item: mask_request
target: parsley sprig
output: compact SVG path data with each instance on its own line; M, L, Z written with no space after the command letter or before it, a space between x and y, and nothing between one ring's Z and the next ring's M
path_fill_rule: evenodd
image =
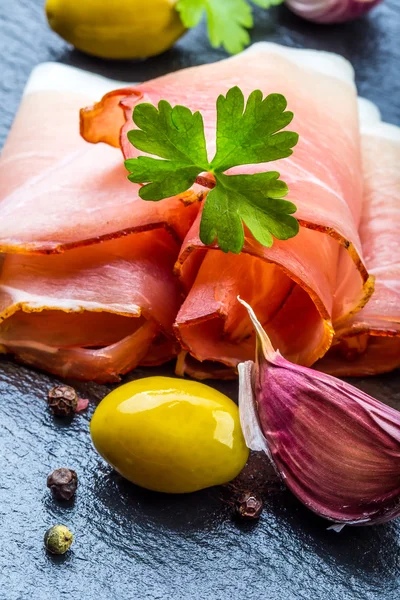
M293 120L293 112L286 111L287 103L285 97L279 94L270 94L264 98L260 89L251 93L246 104L242 91L237 87L232 87L225 96L219 96L217 103L216 153L212 161L208 161L203 119L199 112L192 113L188 108L180 105L173 107L165 100L160 101L157 108L151 104L143 103L136 106L133 113L133 120L138 128L128 132L128 139L134 147L143 152L159 157L143 156L125 161L129 180L135 183L145 184L138 193L143 200L158 201L185 192L193 185L200 174L206 172L213 174L216 186L207 193L200 226L200 239L206 246L217 242L223 252L240 253L244 243L244 223L259 242L266 247L271 247L274 237L281 240L289 239L298 233L299 225L293 214L296 210L296 205L282 198L288 193L288 187L279 177L279 173L274 171L251 174L227 175L226 171L236 166L257 164L289 157L298 140L298 134L287 130L281 131Z
M249 44L250 40L248 29L253 28L253 16L251 6L247 0L178 0L176 7L180 14L181 19L184 25L188 28L195 27L201 20L204 14L206 14L208 34L212 47L218 47L223 46L230 54L235 54L243 50L243 48ZM268 8L282 3L284 0L250 0L255 4L263 8Z

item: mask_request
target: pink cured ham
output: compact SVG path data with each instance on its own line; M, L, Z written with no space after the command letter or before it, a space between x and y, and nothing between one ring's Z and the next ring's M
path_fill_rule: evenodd
M370 273L376 278L374 294L368 304L353 317L348 320L337 330L335 344L323 360L318 363L319 368L338 376L369 375L392 370L400 365L400 239L398 231L400 220L400 128L380 122L372 107L365 104L364 108L365 116L362 122L362 140L365 192L363 213L360 228L360 233L366 262Z
M120 144L126 157L136 156L138 152L127 142L126 133L133 125L131 116L134 106L141 102L157 103L163 97L173 104L183 104L203 113L209 153L213 153L215 141L215 103L217 96L237 83L246 95L258 87L265 93L279 92L284 94L295 117L290 127L300 133L300 141L292 157L266 167L280 171L290 190L289 198L296 203L302 228L299 236L287 242L275 242L272 249L263 248L247 235L245 249L240 257L225 256L217 249L204 249L198 237L198 217L184 241L176 268L187 291L187 297L177 316L175 330L185 352L202 362L217 361L231 368L254 353L254 342L250 325L236 299L238 292L253 306L268 332L286 356L309 366L325 353L332 341L334 324L339 324L365 304L374 289L362 259L358 228L361 211L362 189L356 94L351 67L342 58L324 53L284 48L273 44L257 44L243 54L222 62L181 71L137 86L128 95L126 89L117 90L92 107L81 111L81 133L90 142L105 141L114 145ZM265 170L265 165L259 165L246 171ZM185 360L180 360L181 372L185 369ZM246 168L240 167L235 172L245 172Z
M0 283L0 346L3 352L11 352L24 362L62 376L102 382L118 380L120 375L136 367L138 363L156 364L174 356L172 325L181 300L180 287L172 271L178 248L168 232L160 228L153 230L50 256L29 256L9 253L3 260Z
M329 311L336 279L324 269L324 261L330 258L335 242L328 236L303 228L297 238L283 242L275 241L273 247L269 249L263 247L248 235L242 255L224 255L219 249L205 249L197 237L199 223L195 222L184 243L176 269L189 293L177 316L175 328L183 347L200 361L213 360L232 367L242 360L254 357L254 339L251 325L236 299L238 295L251 301L255 309L267 326L273 343L292 361L312 363L329 349L333 334ZM316 235L319 239L319 252L316 256L313 240ZM200 266L191 261L202 260Z
M158 365L177 355L177 344L172 332L172 324L180 303L180 286L171 272L182 241L199 208L194 204L186 206L179 198L156 204L138 199L137 188L128 182L120 152L107 146L93 146L83 141L79 134L79 107L110 88L110 81L61 65L48 64L39 66L32 74L0 161L0 253L0 316L0 347L2 352L12 353L20 360L59 375L101 381L114 381L138 364Z
M198 208L185 205L176 198L159 203L146 203L138 197L138 187L128 182L120 153L106 145L93 146L84 142L79 134L79 108L110 87L110 81L61 65L45 64L38 67L33 73L0 160L0 252L49 253L117 237L133 232L146 230L163 226L180 239L184 237L196 214Z

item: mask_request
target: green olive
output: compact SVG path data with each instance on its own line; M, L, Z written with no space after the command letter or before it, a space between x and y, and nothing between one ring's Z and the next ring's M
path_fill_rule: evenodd
M91 434L94 446L104 459L126 478L140 486L157 491L171 493L185 493L228 482L238 475L248 459L248 452L240 426L238 408L231 399L209 386L193 381L164 377L150 377L131 382L121 386L109 394L98 406L91 421Z

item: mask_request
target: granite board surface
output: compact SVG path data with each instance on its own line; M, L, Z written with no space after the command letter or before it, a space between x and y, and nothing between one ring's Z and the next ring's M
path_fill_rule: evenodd
M400 597L400 521L376 527L346 528L339 535L326 530L326 523L306 510L287 490L271 493L261 520L257 525L237 525L220 488L186 496L166 496L143 491L123 480L106 465L92 449L88 427L94 408L110 387L93 384L77 384L80 395L90 398L90 410L75 417L71 424L53 418L46 409L44 398L57 379L6 360L0 361L0 600L163 600L394 600ZM0 0L0 148L4 142L32 67L43 61L59 61L121 80L139 81L187 66L215 61L225 56L224 51L210 49L203 28L187 33L172 50L159 57L141 62L106 62L76 52L47 28L41 0ZM297 47L306 47L336 51L353 62L360 94L377 103L385 120L400 125L400 2L387 0L366 18L340 26L317 26L301 20L282 7L266 12L257 9L253 41L269 40ZM46 477L52 469L65 465L77 470L80 482L76 500L63 506L54 502L46 489ZM58 522L66 523L77 537L71 551L63 557L49 557L42 548L45 529ZM396 373L355 382L365 391L400 408L400 374ZM235 399L236 383L225 383L216 386ZM156 370L140 370L130 377L153 374ZM172 367L166 366L156 372L172 374Z

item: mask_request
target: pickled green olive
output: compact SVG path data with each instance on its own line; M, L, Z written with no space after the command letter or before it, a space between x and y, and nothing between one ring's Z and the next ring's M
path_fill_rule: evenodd
M248 459L248 452L240 426L238 408L233 401L213 388L197 382L165 377L150 377L134 381L121 386L105 397L96 410L91 421L91 434L94 446L103 458L124 477L138 485L152 490L169 493L185 493L228 482L238 475Z

